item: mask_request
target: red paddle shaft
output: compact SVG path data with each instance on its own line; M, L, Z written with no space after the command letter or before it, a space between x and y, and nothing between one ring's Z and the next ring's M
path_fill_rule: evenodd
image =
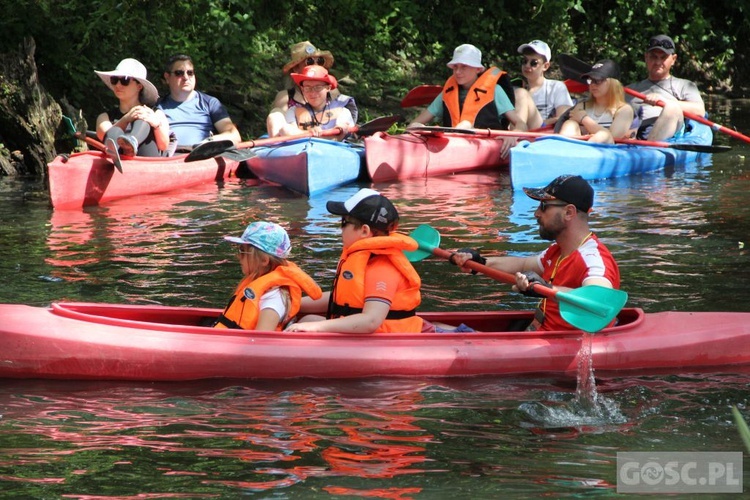
M498 270L471 260L464 262L464 266L477 271L496 280L510 284L515 285L516 281L515 275L513 274ZM558 292L551 288L531 283L531 289L540 295L553 299ZM441 248L435 247L431 251L436 256L450 260L452 253Z
M682 110L685 117L704 124L712 128L712 130L718 131L739 139L750 144L750 137L711 121L701 116L691 112ZM648 101L646 95L632 89L625 87L624 91L629 94L645 101L651 102L653 101ZM665 101L659 100L653 103L663 108L665 105Z

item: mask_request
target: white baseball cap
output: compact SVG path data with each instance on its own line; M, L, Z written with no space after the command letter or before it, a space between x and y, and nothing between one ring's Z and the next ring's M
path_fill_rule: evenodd
M446 64L449 68L453 68L453 65L460 64L476 68L484 68L481 61L481 50L470 44L464 44L457 47L454 51L452 60Z
M547 62L551 62L551 51L547 43L543 41L539 40L534 40L526 44L520 45L517 52L522 54L524 50L528 48L532 50L536 53L540 55L545 57Z

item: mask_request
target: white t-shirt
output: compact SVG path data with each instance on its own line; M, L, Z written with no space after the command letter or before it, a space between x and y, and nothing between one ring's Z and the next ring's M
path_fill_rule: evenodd
M574 104L567 88L563 82L556 80L550 80L545 78L542 86L531 94L534 102L541 115L544 120L551 117L555 116L555 111L557 107L564 105L573 106Z
M260 301L259 308L261 312L264 309L272 309L278 314L282 321L286 319L288 311L287 305L287 301L282 293L280 288L276 287L263 294Z

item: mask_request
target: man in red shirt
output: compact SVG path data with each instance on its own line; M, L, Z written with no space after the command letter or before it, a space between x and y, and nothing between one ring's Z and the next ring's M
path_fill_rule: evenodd
M531 296L542 297L528 288L530 283L540 284L561 291L567 291L584 286L596 285L617 290L620 286L620 276L618 266L610 252L589 229L589 214L593 205L594 192L589 183L580 176L566 175L557 178L544 188L523 188L526 195L541 202L534 214L539 225L539 234L543 238L554 243L540 254L524 257L487 257L486 266L517 275L514 289ZM527 330L569 330L574 328L562 319L558 303L552 299L542 298L535 313L535 319ZM459 252L451 260L460 266L473 257L471 253ZM483 260L477 253L473 260Z

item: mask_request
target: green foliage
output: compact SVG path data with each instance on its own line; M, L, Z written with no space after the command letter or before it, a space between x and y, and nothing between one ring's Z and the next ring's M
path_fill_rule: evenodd
M161 76L165 60L174 53L188 53L195 59L199 88L221 98L247 138L264 132L264 118L275 92L285 84L281 68L288 60L290 45L305 39L335 54L334 74L342 81L342 91L356 97L361 107L376 116L398 111L399 101L409 88L421 83L441 83L449 75L445 65L456 45L470 42L482 49L485 63L499 65L515 76L519 75L517 46L537 37L549 42L554 54L571 53L590 61L606 57L620 61L625 82L644 77L643 46L650 35L669 32L676 40L680 50L677 74L698 81L702 90L725 89L744 84L750 72L744 41L750 32L745 4L728 0L641 0L610 2L587 0L532 0L525 2L470 0L437 0L433 2L356 0L320 2L285 0L101 0L95 3L78 0L39 0L7 4L0 20L0 52L15 52L23 36L33 36L37 43L37 62L43 84L58 98L65 96L73 105L82 108L89 120L114 101L110 92L93 73L93 69L110 70L124 57L136 57L149 68L149 79L165 92Z

